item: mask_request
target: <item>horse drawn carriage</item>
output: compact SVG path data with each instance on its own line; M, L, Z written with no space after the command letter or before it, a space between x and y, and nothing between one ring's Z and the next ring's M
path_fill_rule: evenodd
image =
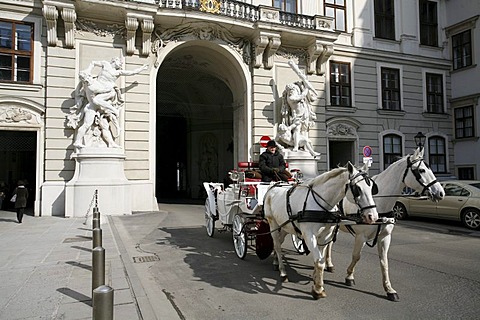
M218 231L231 231L233 234L233 242L236 255L241 259L245 258L248 247L254 248L259 258L264 259L270 255L273 249L273 241L270 235L270 231L268 223L263 216L263 199L267 191L272 183L261 181L261 175L258 168L258 163L254 162L239 162L237 169L229 172L229 178L232 182L227 185L219 182L204 182L203 184L207 194L207 198L205 202L205 225L208 236L213 237L216 229L215 222L219 221L222 226ZM302 179L302 174L298 168L290 171L293 177L287 182L274 182L274 185L288 188Z

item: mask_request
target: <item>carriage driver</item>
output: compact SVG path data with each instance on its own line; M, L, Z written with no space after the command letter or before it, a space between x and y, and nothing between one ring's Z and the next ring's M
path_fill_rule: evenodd
M277 146L275 140L269 140L267 144L267 150L260 155L259 160L259 167L261 171L262 175L262 181L266 182L277 181L288 181L288 174L286 171L286 166L285 161L282 154L277 150Z

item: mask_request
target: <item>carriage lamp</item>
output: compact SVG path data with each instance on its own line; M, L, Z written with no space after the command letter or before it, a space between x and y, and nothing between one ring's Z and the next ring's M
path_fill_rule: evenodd
M414 137L416 145L421 148L424 146L425 139L426 137L422 132L418 132Z

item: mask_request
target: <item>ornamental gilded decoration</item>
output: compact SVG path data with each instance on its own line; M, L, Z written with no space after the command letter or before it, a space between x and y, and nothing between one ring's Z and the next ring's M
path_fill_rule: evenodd
M220 12L220 2L217 0L202 0L200 1L201 5L199 9L201 11L202 11L215 14Z

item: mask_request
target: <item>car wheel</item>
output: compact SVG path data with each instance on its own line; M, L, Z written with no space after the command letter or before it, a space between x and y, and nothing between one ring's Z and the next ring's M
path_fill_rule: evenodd
M407 211L405 207L402 203L398 202L396 202L393 208L394 217L399 220L402 220L407 218L408 216Z
M463 224L468 228L476 230L480 229L480 211L476 209L472 208L468 208L463 212L461 217L462 221Z

